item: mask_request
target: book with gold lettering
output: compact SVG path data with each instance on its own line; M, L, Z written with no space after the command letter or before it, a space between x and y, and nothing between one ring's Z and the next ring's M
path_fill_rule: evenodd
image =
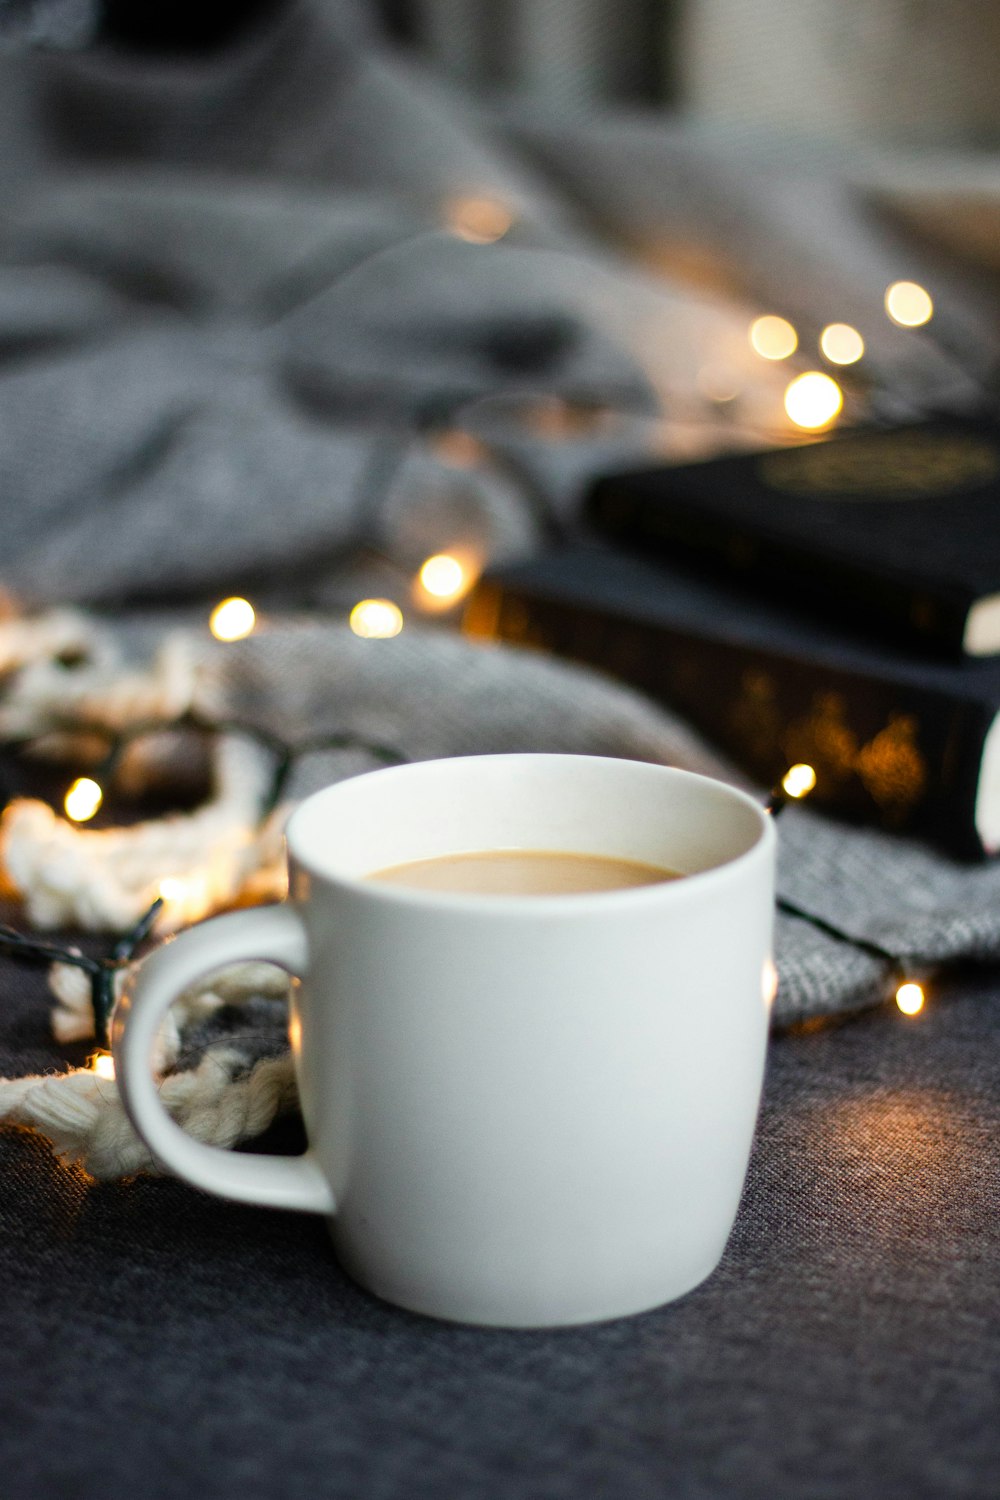
M656 555L691 558L838 620L854 619L874 634L954 656L987 656L1000 653L1000 427L950 418L888 429L847 432L798 447L722 457L694 464L640 468L601 477L593 483L585 503L589 520L609 540Z
M807 761L819 777L811 801L841 814L924 837L966 857L1000 852L1000 660L919 660L902 648L871 644L862 634L833 629L801 612L678 568L592 544L493 569L480 580L467 605L464 628L472 635L537 646L608 671L677 709L765 786L774 784L792 762Z

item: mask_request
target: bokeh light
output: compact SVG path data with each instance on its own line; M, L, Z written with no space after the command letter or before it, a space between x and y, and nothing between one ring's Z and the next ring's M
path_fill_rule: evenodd
M833 323L824 328L820 336L819 344L822 354L832 363L843 366L855 363L863 356L865 347L863 338L857 329L851 325L843 323Z
M403 627L403 615L398 606L390 600L381 598L371 598L359 601L350 612L349 621L350 628L357 636L367 639L387 639L398 635Z
M436 554L426 560L419 572L419 580L422 588L436 599L450 602L461 597L467 588L466 572L458 558L448 554Z
M765 315L756 319L751 325L749 332L750 343L756 353L765 359L779 361L789 357L798 348L798 335L793 325L785 319L776 315Z
M67 817L74 822L86 822L95 816L103 803L103 790L93 778L82 777L75 780L66 793L64 800L64 809Z
M917 982L909 981L898 986L895 998L897 1006L902 1013L908 1016L915 1016L922 1010L925 1002L925 995L922 987Z
M220 641L230 642L245 638L251 634L256 622L256 615L253 607L247 599L239 597L230 597L220 602L213 610L210 616L209 625L212 635Z
M786 794L796 800L807 795L816 787L817 777L814 768L806 763L797 763L789 768L782 780L782 786Z
M508 206L499 200L488 197L467 196L454 199L447 207L446 224L451 233L471 244L494 244L509 232L515 217Z
M795 378L786 389L784 400L785 410L790 420L798 427L812 431L823 429L833 423L843 407L843 394L837 382L823 372L809 371Z
M892 321L901 327L912 328L920 327L929 322L933 314L933 302L929 293L920 284L910 281L900 281L894 283L887 288L885 295L885 306L887 314Z

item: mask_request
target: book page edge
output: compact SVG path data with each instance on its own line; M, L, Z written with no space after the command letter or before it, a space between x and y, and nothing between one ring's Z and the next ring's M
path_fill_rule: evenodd
M984 738L976 794L974 817L975 828L985 852L990 855L1000 852L1000 712L994 718Z
M962 646L964 653L971 656L988 656L1000 653L1000 592L981 597L970 607L964 627Z

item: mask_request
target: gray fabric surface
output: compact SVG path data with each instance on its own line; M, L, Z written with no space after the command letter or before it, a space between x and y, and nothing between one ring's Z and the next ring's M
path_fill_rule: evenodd
M1000 1380L996 1272L1000 1218L996 1159L1000 1002L995 982L950 987L916 1023L882 1010L848 1026L773 1042L759 1128L741 1211L720 1269L681 1302L647 1315L587 1329L515 1334L435 1324L374 1301L343 1277L320 1221L216 1201L168 1178L96 1186L56 1164L39 1138L11 1130L0 1135L0 1380L4 1393L0 1438L5 1500L190 1500L444 1500L776 1500L992 1500L1000 1488L996 1419ZM0 963L0 1074L58 1067L39 979ZM299 1148L292 1131L272 1138L271 1147Z
M93 41L98 27L98 0L0 0L0 47L40 46L76 48Z
M866 376L874 380L878 405L888 416L975 399L981 382L989 380L997 360L998 287L995 279L971 277L961 262L939 255L933 237L906 233L894 215L879 212L886 183L920 176L920 162L875 147L846 149L746 125L707 125L649 115L587 121L561 120L536 109L534 116L506 110L500 120L536 170L546 172L619 246L681 276L692 242L700 249L702 275L714 285L780 311L797 325L807 349L827 323L845 321L864 331ZM935 321L922 331L895 327L883 314L885 287L904 277L934 287ZM935 205L928 203L925 228L933 226ZM963 165L958 155L947 162L953 172ZM937 204L940 219L947 221L947 205Z
M24 55L0 64L0 86L24 100L0 125L0 155L10 184L0 216L0 421L7 436L0 465L6 544L0 579L27 603L181 594L266 572L314 598L359 539L409 565L444 543L466 539L490 557L538 543L537 497L503 479L496 461L456 473L427 440L480 398L507 394L649 411L652 399L642 373L587 314L587 304L614 293L615 275L583 243L559 249L559 211L528 212L545 194L496 147L487 147L461 109L373 48L361 49L361 8L290 3L220 53L198 60L136 56L105 45L78 56ZM450 203L468 193L500 199L523 218L501 250L458 240L445 229Z
M878 945L897 957L913 977L921 978L956 960L995 962L1000 955L1000 863L969 866L916 843L876 831L842 827L795 807L782 816L778 891L794 905L830 923L849 936ZM777 1013L790 1019L789 1002L802 1014L864 1005L895 988L891 966L850 945L832 940L795 916L779 917L778 958L785 994Z

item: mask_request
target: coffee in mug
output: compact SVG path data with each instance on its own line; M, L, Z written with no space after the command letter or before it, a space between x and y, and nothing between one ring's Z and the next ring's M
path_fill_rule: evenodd
M584 853L529 849L496 849L458 853L404 863L373 872L366 878L382 884L412 889L474 895L533 896L602 892L630 889L680 878L679 872L635 860Z

